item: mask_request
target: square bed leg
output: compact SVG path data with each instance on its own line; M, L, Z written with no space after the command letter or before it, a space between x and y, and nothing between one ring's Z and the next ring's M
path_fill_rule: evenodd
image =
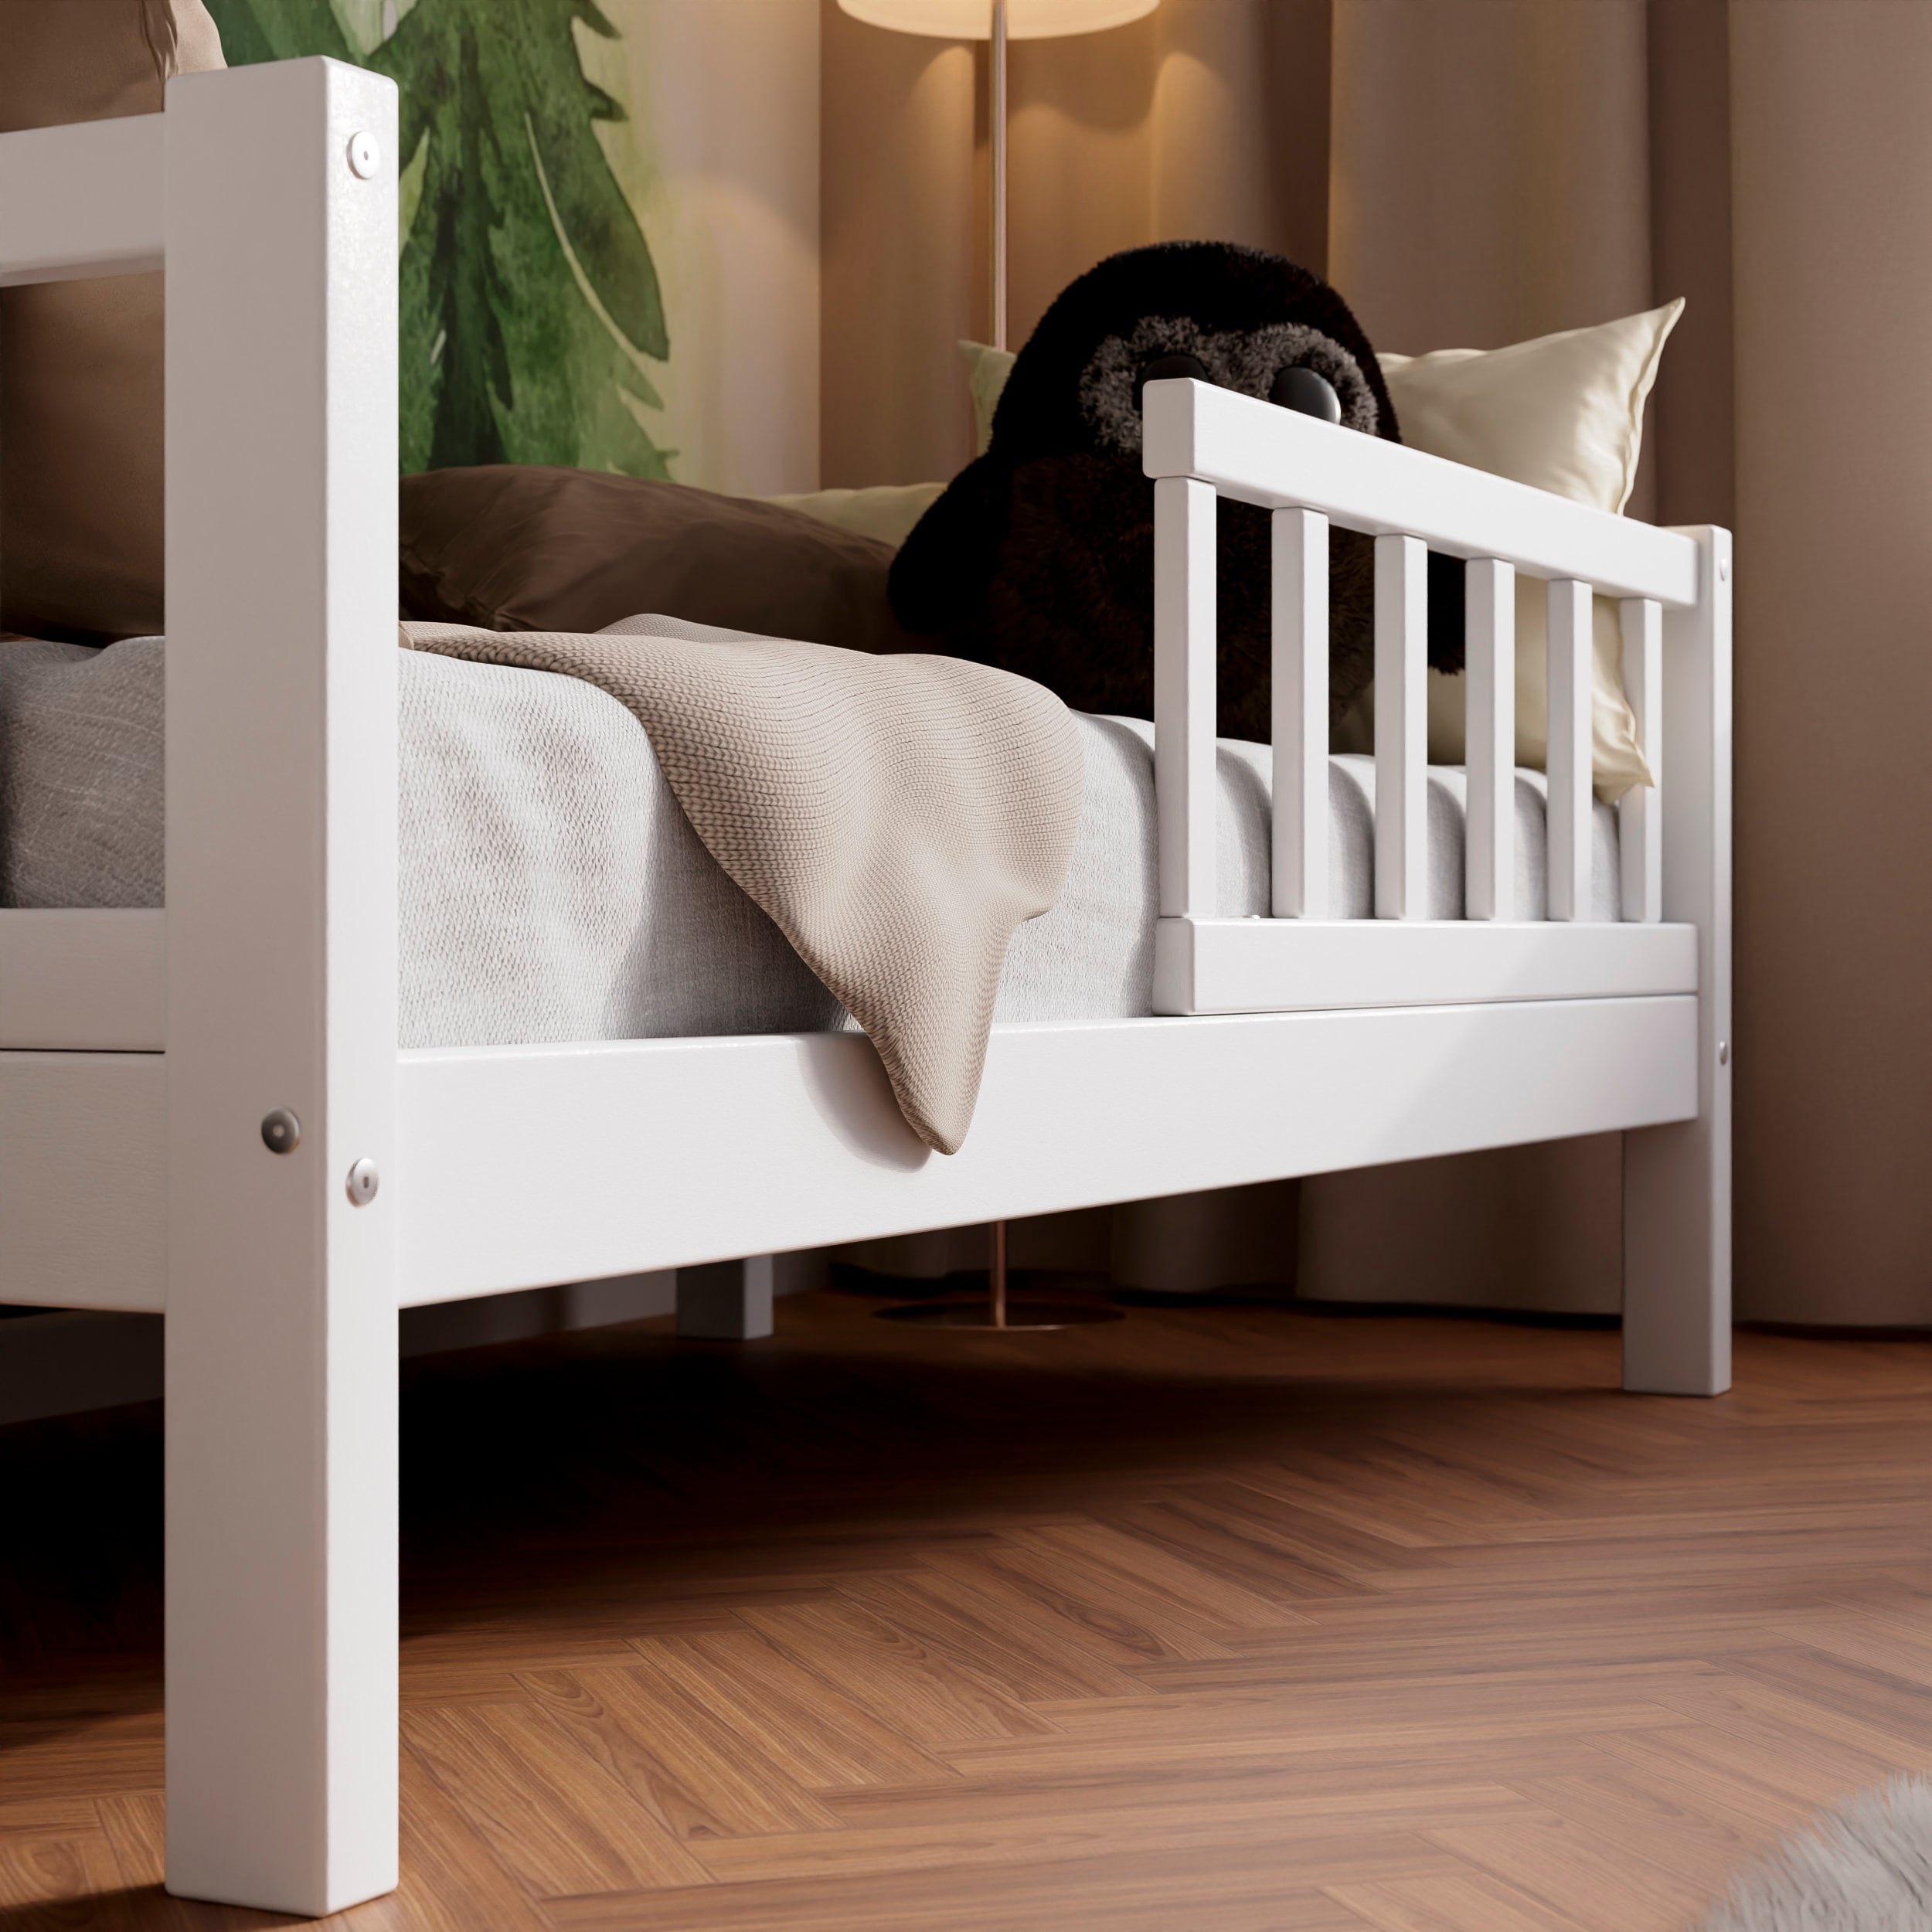
M224 1189L212 1158L176 1168L175 1302L166 1318L166 1870L168 1889L186 1896L319 1917L392 1889L397 1881L396 1321L393 1270L368 1250L383 1243L380 1224L337 1240L321 1231L336 1216L324 1148L305 1145L282 1161L208 1120L209 1138L235 1144ZM187 1267L202 1271L193 1291L179 1291ZM237 1203L226 1214L215 1203L224 1192Z
M1727 1107L1722 1126L1709 1119L1627 1133L1624 1138L1624 1230L1623 1386L1631 1392L1708 1396L1726 1391L1731 1379L1730 1182Z
M768 1338L774 1333L774 1261L770 1255L679 1269L676 1281L676 1324L679 1335L696 1338L751 1340Z
M396 88L379 76L317 59L175 77L166 94L166 801L168 1269L166 1314L166 1883L176 1893L313 1917L392 1889L397 1879L397 1222L409 1190L397 1145L397 818Z
M1697 1118L1624 1135L1624 1387L1635 1392L1713 1396L1730 1387L1731 1320L1731 801L1732 798L1731 540L1728 531L1702 527L1687 531L1700 547L1699 602L1664 614L1659 669L1663 686L1659 787L1644 809L1662 813L1661 917L1698 927Z

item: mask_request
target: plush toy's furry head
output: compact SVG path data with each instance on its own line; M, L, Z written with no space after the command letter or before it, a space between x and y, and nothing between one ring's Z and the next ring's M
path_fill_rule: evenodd
M907 629L942 635L953 651L1038 679L1079 709L1151 714L1153 486L1141 470L1142 388L1148 380L1186 375L1328 420L1338 430L1400 440L1394 411L1370 345L1343 300L1320 278L1281 257L1234 244L1182 242L1135 250L1105 260L1062 291L1016 359L997 409L988 451L957 476L908 538L890 574L892 605ZM1219 716L1224 734L1266 738L1270 647L1270 520L1265 510L1226 502L1219 512ZM1331 701L1335 716L1352 705L1372 674L1372 546L1368 539L1338 530L1331 543Z
M1393 407L1369 345L1346 305L1325 282L1284 257L1234 244L1195 242L1160 244L1114 255L1082 275L1058 296L1017 358L996 412L989 454L1010 465L1045 455L1110 451L1138 457L1141 445L1140 386L1144 371L1167 356L1193 357L1201 363L1203 379L1266 400L1282 370L1304 367L1325 378L1336 392L1345 427L1400 440Z

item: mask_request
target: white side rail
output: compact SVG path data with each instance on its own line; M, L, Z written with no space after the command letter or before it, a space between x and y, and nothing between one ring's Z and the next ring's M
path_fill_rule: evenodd
M1626 684L1642 746L1662 779L1664 615L1692 612L1711 595L1699 542L1308 417L1211 384L1182 379L1147 385L1144 467L1155 483L1155 702L1161 915L1156 946L1155 1009L1185 1014L1440 1000L1447 984L1474 998L1571 998L1694 991L1696 944L1690 930L1662 931L1664 819L1659 789L1639 788L1620 808L1621 923L1592 925L1591 615L1597 592L1621 601ZM1270 919L1223 920L1215 902L1217 502L1223 495L1270 511L1273 519L1274 875ZM1375 538L1376 850L1373 920L1333 922L1328 893L1328 549L1336 525ZM1428 920L1427 556L1431 548L1466 559L1468 802L1464 920ZM1515 580L1519 570L1548 580L1548 920L1521 921L1515 900ZM1427 929L1392 948L1389 927L1399 923Z
M0 134L0 287L158 270L162 267L165 186L163 116L157 114Z

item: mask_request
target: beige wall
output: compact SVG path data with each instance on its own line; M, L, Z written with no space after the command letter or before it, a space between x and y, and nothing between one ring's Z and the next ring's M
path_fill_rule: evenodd
M674 336L672 362L650 374L665 403L648 423L653 440L674 451L679 479L725 492L757 494L815 488L820 466L819 19L818 0L604 0L621 36L577 36L584 71L628 108L629 120L603 125L599 136L648 236Z
M1632 311L1651 301L1645 0L1593 0L1581 6L1536 0L1335 0L1332 35L1333 128L1328 182L1332 218L1328 269L1379 347L1411 354L1451 345L1488 348Z
M918 481L952 474L972 453L972 421L956 340L984 325L973 264L974 55L968 46L866 26L822 0L821 260L824 282L821 376L822 482L828 487Z
M1778 1319L1886 1322L1932 1321L1932 8L1920 0L1745 0L1731 9L1736 349L1738 679L1737 1258L1742 1306Z

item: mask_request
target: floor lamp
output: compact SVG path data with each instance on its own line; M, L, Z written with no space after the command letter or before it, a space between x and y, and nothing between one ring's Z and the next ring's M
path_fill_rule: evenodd
M843 12L879 28L951 39L990 41L988 134L991 157L991 330L994 347L1005 349L1007 344L1007 50L1009 40L1063 37L1120 26L1154 12L1159 0L838 0Z
M874 26L938 38L990 41L988 134L991 158L991 331L994 347L1007 347L1008 121L1007 58L1009 39L1060 37L1120 26L1154 12L1159 0L838 0L844 12ZM1007 1223L999 1220L990 1226L989 1294L986 1302L931 1301L881 1310L883 1318L922 1325L1007 1330L1051 1329L1120 1318L1120 1311L1094 1304L1009 1303Z

